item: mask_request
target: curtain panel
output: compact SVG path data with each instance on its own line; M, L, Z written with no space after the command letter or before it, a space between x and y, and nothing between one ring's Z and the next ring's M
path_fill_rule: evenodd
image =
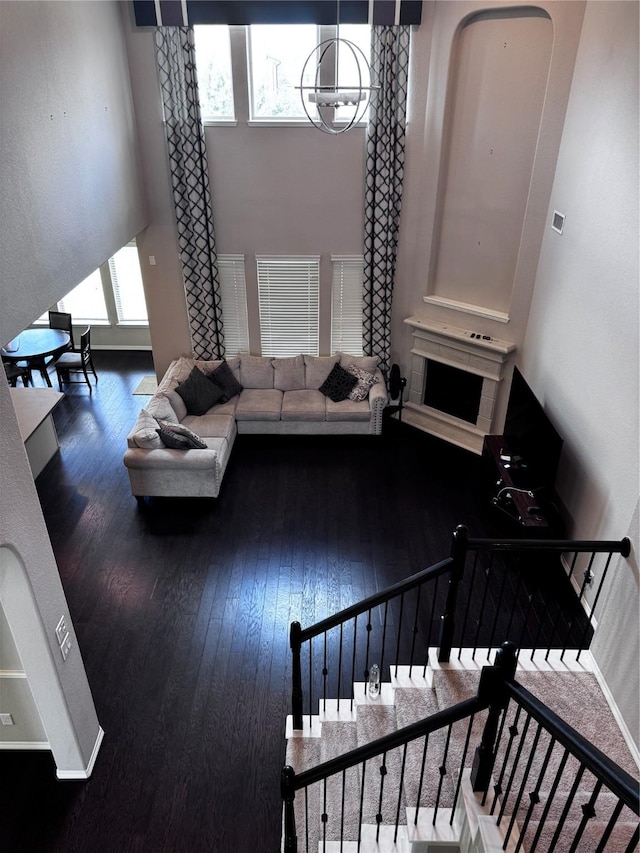
M223 358L225 353L220 289L203 125L201 121L196 71L193 29L184 27L157 28L155 34L157 66L163 103L166 135L179 246L181 258L193 353L196 358L206 360Z
M372 92L366 143L364 274L364 303L363 336L365 353L379 356L380 369L388 376L390 357L390 325L403 183L410 38L410 26L395 26L372 28L372 78L380 84L380 88Z

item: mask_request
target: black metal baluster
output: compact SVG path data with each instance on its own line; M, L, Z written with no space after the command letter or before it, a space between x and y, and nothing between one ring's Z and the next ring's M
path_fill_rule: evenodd
M516 571L516 579L517 577L516 585L510 610L510 614L507 626L503 636L510 637L516 610L516 604L520 599L520 592L522 587L525 586L525 596L527 592L522 573ZM518 643L518 648L520 648L521 643ZM525 626L526 624L526 618L525 620Z
M400 598L400 610L396 640L395 670L397 675L397 670L399 658L400 650L400 644L404 611L404 593L401 593Z
M539 821L539 825L531 845L529 853L534 853L541 835L554 798L560 783L568 759L570 754L568 750L565 749L557 770L550 790L547 799L546 803Z
M434 615L435 607L437 599L439 578L438 576L436 580L432 598L431 603L430 613L429 620L429 627L427 639L427 646L430 647L433 641L433 635Z
M509 757L516 737L518 734L518 726L519 720L522 710L518 705L513 723L509 727L509 739L499 776L494 788L494 796L489 813L493 815L497 804L498 798L503 792L502 783L507 770Z
M531 720L531 716L527 715L523 728L522 734L517 748L506 789L505 789L503 801L498 816L497 825L500 825L502 819L505 811L521 756Z
M436 798L433 821L433 825L435 826L440 802L444 778L447 774L447 770L446 766L452 731L452 725L449 724L442 762L439 769L440 776Z
M368 610L368 619L366 627L367 635L364 676L364 694L366 697L367 687L367 683L369 679L369 665L370 643L372 627L371 616L371 607Z
M468 623L469 625L469 614L471 603L473 596L473 591L475 587L475 579L480 557L480 551L475 551L470 580L467 595L466 604L461 633L461 640L458 649L458 660L460 660L462 647L464 646Z
M383 803L384 783L387 772L386 763L386 750L382 756L382 763L380 767L380 787L378 811L376 818L377 827L376 832L376 842L379 842L379 834L380 828L383 818L382 811Z
M322 845L323 853L326 853L326 845L327 837L326 839L328 818L327 807L327 780L326 776L323 780L323 808L321 817L322 825Z
M559 839L563 829L566 819L574 800L584 773L585 767L582 765L579 769L560 817L557 824L555 832L548 849L553 850Z
M386 640L387 624L388 612L388 607L389 601L385 602L383 627L382 644L380 662L379 670L380 672L380 692L382 689L382 677L383 671L385 650Z
M587 624L584 629L579 645L578 653L575 660L579 660L582 651L585 647L584 645L588 630L592 625L596 609L603 586L606 578L613 554L609 553L605 564L596 595L592 604L588 618Z
M483 571L485 578L485 584L479 613L476 622L476 631L474 639L472 657L475 661L475 657L478 645L480 630L483 624L483 616L487 599L492 566L492 559L489 564Z
M495 606L495 613L488 642L488 649L490 650L493 646L494 641L497 628L498 619L501 614L502 605L508 572L507 561L503 558L503 575L499 590L498 600ZM509 637L508 632L504 636Z
M410 669L410 675L412 676L413 663L414 661L415 645L419 629L418 625L419 607L421 598L422 584L417 588L416 597L416 602L412 634L413 634L411 648L409 665ZM396 677L397 675L397 667L396 669Z
M557 607L555 620L552 627L551 637L549 646L556 634L558 625L562 615L562 610L559 605ZM569 583L571 583L579 552L575 551L572 558L570 568L567 577ZM550 649L548 649L545 658L547 661Z
M354 618L353 641L351 676L351 694L350 711L353 712L353 708L355 695L354 683L355 685L356 660L357 640L357 627L358 615L356 614Z
M360 851L362 839L363 810L364 806L365 778L367 761L365 760L362 765L361 789L360 796L359 818L358 823L358 851Z
M500 723L495 742L495 754L498 755L499 746L501 743L508 711L508 706L503 709ZM482 803L483 808L486 804L489 790L489 778L483 794Z
M605 853L607 843L622 811L624 805L622 801L618 800L598 845L596 849L595 853Z
M540 801L539 793L543 782L554 747L556 743L555 738L551 737L547 749L540 772L533 791L529 794L530 802L526 816L521 829L514 853L518 853L522 846L525 834L535 808Z
M340 836L340 850L343 851L344 833L344 824L345 802L346 780L346 770L342 770L342 786L341 809Z
M589 820L595 817L595 803L602 787L602 782L598 780L593 791L588 803L584 804L582 807L583 816L575 835L572 844L568 853L575 853L578 849L578 845L583 835Z
M323 681L323 711L326 712L327 686L327 677L328 673L327 660L327 632L324 632L323 637L323 667L322 671Z
M517 817L517 813L522 799L538 744L542 729L541 725L538 724L525 769L516 799L512 809L512 815L507 830L505 838L505 849L508 844Z
M420 806L421 797L424 778L424 773L426 765L426 759L429 741L429 735L425 735L419 782L417 796L414 824L417 825Z
M408 745L406 742L404 746L401 770L400 779L398 787L398 798L395 821L394 844L396 843L397 839L400 814L403 792L404 778Z
M457 781L454 796L449 823L452 827L453 824L455 813L461 787L463 772L471 736L475 715L472 714L469 720L466 737L459 769Z
M518 639L517 648L519 653L523 643L525 634L532 608L533 594L530 594L528 598L528 604L520 635ZM537 645L537 636L532 645L532 650L531 659L533 659L533 654Z
M305 786L304 790L305 814L305 853L309 853L309 815L308 792L308 786Z
M342 672L343 646L343 623L340 623L339 632L339 645L338 668L337 696L338 700L338 711L340 708L341 694Z
M313 642L313 638L309 638L309 643L309 722L310 730L312 727L313 693L313 654L312 650Z

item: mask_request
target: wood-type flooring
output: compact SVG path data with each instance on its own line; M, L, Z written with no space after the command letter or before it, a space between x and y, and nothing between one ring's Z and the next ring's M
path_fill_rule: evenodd
M37 479L37 488L104 737L91 778L85 782L58 782L50 753L0 752L0 852L123 853L130 851L192 853L278 853L281 833L280 770L285 758L284 722L290 707L289 623L297 619L305 626L447 556L455 525L465 523L473 536L485 535L492 521L477 457L403 425L388 424L382 437L276 437L238 436L218 500L157 499L140 509L131 495L122 458L126 435L147 398L131 394L143 376L153 371L150 353L94 352L99 381L90 395L85 385L72 386L54 414L62 449Z

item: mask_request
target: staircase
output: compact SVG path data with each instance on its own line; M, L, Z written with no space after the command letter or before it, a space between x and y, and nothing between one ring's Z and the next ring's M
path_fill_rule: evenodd
M465 527L456 528L450 557L308 628L292 623L292 714L287 721L287 756L281 779L284 853L327 851L429 853L494 851L564 853L632 853L640 843L637 767L595 677L589 646L613 553L629 556L630 540L597 542L470 539ZM372 696L366 687L372 664L379 663L383 678L378 695ZM604 562L596 570L600 581L589 608L582 604L599 558ZM514 638L497 649L498 638Z
M298 851L362 851L428 853L501 850L508 834L507 850L581 851L626 851L637 827L637 818L626 806L611 824L610 833L600 847L618 799L604 789L596 796L593 817L585 818L594 790L594 777L587 771L576 784L577 766L572 758L563 760L562 750L550 749L549 736L534 734L534 725L525 725L510 708L504 725L493 780L486 798L472 790L470 778L476 743L480 743L487 713L477 714L471 725L463 720L430 735L425 757L424 737L366 763L364 773L358 766L309 787L295 802ZM397 667L377 698L370 696L361 682L354 687L355 702L321 701L319 715L305 719L305 729L296 732L288 718L286 763L298 774L477 695L481 666L463 652L455 664L439 664L434 654L424 675L422 668ZM564 663L556 656L529 655L522 652L515 679L590 741L599 744L613 760L632 776L638 769L594 675L588 652L580 663ZM505 812L498 828L495 821L505 803ZM572 846L584 820L578 847ZM528 818L533 795L536 802ZM506 754L507 770L501 769Z

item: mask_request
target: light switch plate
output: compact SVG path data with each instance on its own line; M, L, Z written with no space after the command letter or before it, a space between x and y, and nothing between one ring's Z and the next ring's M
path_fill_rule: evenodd
M66 617L63 615L60 619L56 627L55 631L58 644L62 644L66 634L68 633L68 629L66 625Z
M4 726L11 726L15 725L14 720L11 713L0 713L0 723Z
M66 661L71 648L71 638L69 633L67 633L62 641L60 645L60 650L64 661Z

